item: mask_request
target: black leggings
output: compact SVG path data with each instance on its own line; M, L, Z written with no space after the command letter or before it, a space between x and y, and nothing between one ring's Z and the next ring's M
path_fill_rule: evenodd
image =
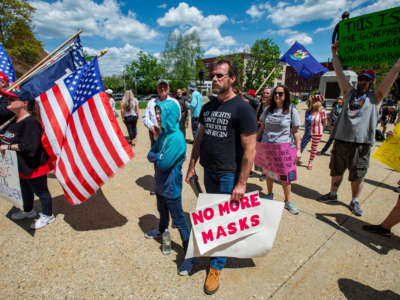
M137 132L136 128L137 124L138 117L136 116L127 116L129 117L124 117L124 122L127 128L129 137L132 140L136 138Z

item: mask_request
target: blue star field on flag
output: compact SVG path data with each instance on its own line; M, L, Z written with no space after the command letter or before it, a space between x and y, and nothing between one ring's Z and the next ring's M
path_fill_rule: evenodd
M72 54L75 65L78 68L83 66L86 62L84 56L80 39L80 38L79 34L75 39L73 43L74 43L72 49Z
M97 56L91 60L91 61L75 72L68 76L64 80L65 84L67 87L73 101L73 108L72 113L75 111L88 100L99 92L104 91L104 89L98 65Z
M8 78L10 82L15 82L16 80L16 75L14 70L13 65L11 61L2 44L0 44L0 72L3 72Z

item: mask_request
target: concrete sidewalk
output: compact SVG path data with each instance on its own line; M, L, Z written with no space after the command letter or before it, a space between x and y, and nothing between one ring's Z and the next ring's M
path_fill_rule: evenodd
M395 237L385 238L364 232L361 228L363 224L376 224L384 218L396 203L397 195L392 190L400 178L399 174L371 158L371 163L360 201L365 214L361 217L353 216L347 205L351 201L350 184L344 179L339 192L340 205L328 205L317 202L314 198L329 191L329 156L316 157L312 172L300 165L298 169L299 180L293 185L293 199L301 213L296 217L284 211L274 248L265 257L254 259L229 259L227 267L222 273L220 289L214 296L206 296L202 290L208 267L208 259L199 259L191 275L184 277L177 275L177 268L184 258L177 229L172 229L173 250L170 256L162 256L159 241L145 239L143 233L158 226L158 216L155 197L149 195L153 185L153 167L145 160L149 146L148 134L141 121L138 126L139 136L136 143L134 159L102 188L96 196L79 206L71 206L67 203L55 178L49 178L49 186L54 199L55 222L38 231L29 230L30 221L13 222L9 216L16 210L5 201L0 201L0 245L1 256L0 299L146 299L150 298L173 299L198 299L202 298L233 299L400 299L400 225L394 228ZM183 194L183 206L187 213L195 208L196 200L189 186L184 183ZM266 184L255 177L250 177L248 191L257 190L266 193ZM274 185L275 198L283 201L283 191L279 185ZM303 154L304 165L308 160L308 148ZM202 179L202 167L197 167L198 173ZM304 105L299 105L300 111L304 114ZM184 174L187 169L188 158L184 165ZM37 200L34 205L40 210L40 205ZM125 126L121 123L121 128L126 132ZM323 143L327 141L328 136L324 136ZM190 156L191 145L187 147Z

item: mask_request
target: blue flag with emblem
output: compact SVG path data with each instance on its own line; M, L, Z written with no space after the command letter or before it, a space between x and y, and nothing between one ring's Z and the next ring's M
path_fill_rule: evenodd
M59 58L47 66L21 85L25 89L29 90L34 97L37 97L49 89L54 85L55 81L66 75L75 71L86 63L83 54L82 47L78 36L74 41L73 47L65 53Z
M301 77L306 80L310 79L313 75L317 74L321 74L327 73L328 69L321 65L309 52L306 48L296 41L288 51L281 57L280 62L285 62L292 66Z
M9 57L2 44L0 44L0 72L2 72L7 76L9 81L11 82L15 82L16 80L16 76L15 71L13 67L13 65Z

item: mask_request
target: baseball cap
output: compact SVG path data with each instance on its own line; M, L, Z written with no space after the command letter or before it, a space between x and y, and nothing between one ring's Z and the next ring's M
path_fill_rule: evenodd
M248 95L250 95L254 97L256 96L255 90L252 89L248 91Z
M9 92L2 90L0 90L0 94L1 94L8 98L18 98L23 101L27 101L30 103L34 103L35 100L31 93L27 90L20 88L19 89L15 89Z
M369 78L371 80L375 79L376 78L376 74L374 70L372 69L365 69L360 72L359 77L363 76Z
M161 83L165 83L169 88L169 84L167 80L163 79L159 79L157 83L157 88Z
M105 92L108 94L112 94L113 92L113 90L111 89L107 89Z
M9 80L6 74L2 72L0 72L0 79L6 82L9 82Z
M189 89L193 91L196 90L196 86L195 83L192 82L189 87Z

